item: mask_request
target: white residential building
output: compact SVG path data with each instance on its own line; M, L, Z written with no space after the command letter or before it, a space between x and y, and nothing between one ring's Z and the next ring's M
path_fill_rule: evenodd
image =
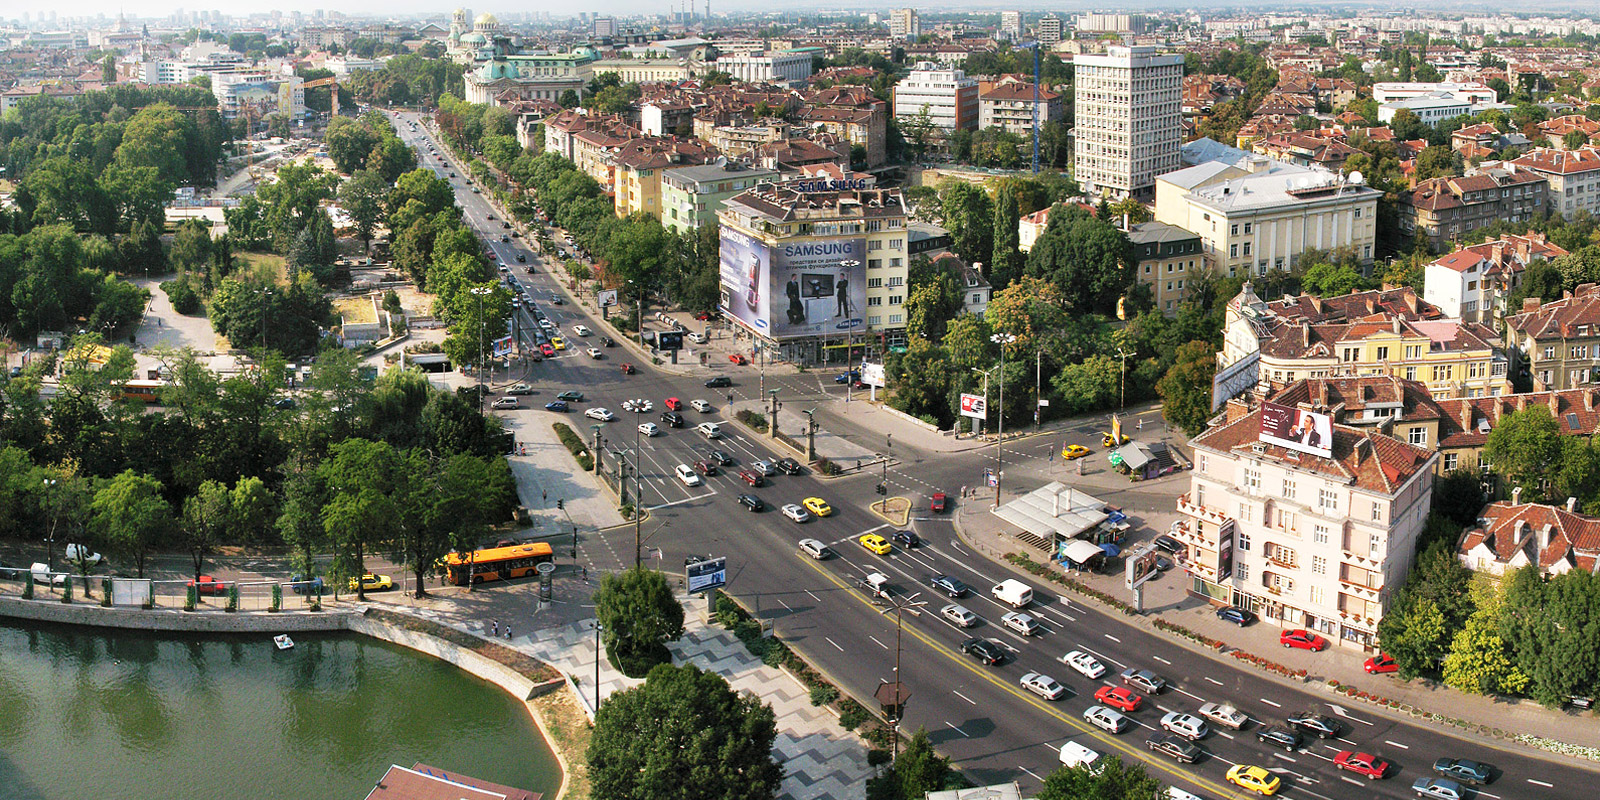
M1548 207L1570 219L1576 212L1600 213L1600 151L1590 146L1571 151L1541 148L1510 162L1514 170L1530 172L1544 177L1549 184Z
M716 70L729 74L734 80L749 83L769 83L790 84L805 81L812 73L813 60L810 51L782 51L736 55L724 55L717 58L714 64Z
M1437 93L1422 96L1386 102L1378 105L1379 122L1390 123L1398 112L1402 110L1410 111L1426 124L1435 125L1445 120L1459 116L1473 113L1477 107L1463 99L1446 93Z
M1020 11L1002 11L1000 15L999 36L1000 38L1014 41L1020 39L1022 34L1022 16Z
M1370 649L1377 647L1377 626L1413 563L1416 539L1427 521L1438 453L1366 428L1331 425L1331 456L1293 449L1262 439L1262 409L1249 410L1239 401L1229 402L1225 422L1189 442L1195 455L1190 490L1178 499L1180 519L1171 534L1188 548L1183 564L1190 594L1220 605L1239 606L1278 626L1314 630L1337 644Z
M920 22L917 10L909 8L891 10L888 23L891 37L897 39L914 39L921 34Z
M959 69L943 67L934 62L919 62L895 88L893 95L894 114L902 120L917 117L922 109L926 108L935 126L947 132L955 130L976 128L979 121L979 105L978 82Z
M1036 38L1041 45L1049 47L1058 43L1062 40L1064 27L1061 19L1053 14L1047 14L1038 21L1036 32Z
M1461 100L1469 105L1490 104L1497 102L1497 95L1495 90L1482 83L1468 82L1381 82L1373 85L1373 99L1379 104L1442 94Z
M1179 168L1182 137L1182 80L1184 57L1179 54L1163 54L1154 46L1109 46L1105 54L1081 54L1074 56L1075 120L1074 176L1088 193L1116 199L1149 194L1157 176Z

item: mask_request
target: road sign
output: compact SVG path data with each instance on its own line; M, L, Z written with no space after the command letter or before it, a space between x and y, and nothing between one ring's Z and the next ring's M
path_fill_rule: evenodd
M985 469L985 482L988 487L998 487L998 476L994 470L990 469Z
M656 334L656 343L657 349L664 351L678 351L683 349L683 336L682 332L676 331L663 331Z
M513 338L509 336L495 340L493 344L493 351L492 355L497 358L509 356L512 351L512 346Z
M726 557L717 557L688 564L685 568L685 584L689 592L693 593L720 588L726 586Z

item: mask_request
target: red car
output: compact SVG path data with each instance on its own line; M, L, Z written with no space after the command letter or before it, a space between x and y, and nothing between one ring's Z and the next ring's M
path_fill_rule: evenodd
M695 314L694 319L701 321L708 321L714 319L714 315L710 312L701 311Z
M943 492L938 492L932 495L931 504L931 511L938 513L942 513L946 511L948 507L947 495Z
M621 370L624 374L629 375L634 374L636 371L632 364L627 363L621 364Z
M1334 762L1337 767L1357 773L1365 776L1370 780L1380 779L1384 777L1390 766L1388 762L1371 754L1352 751L1340 751L1335 757Z
M544 357L554 357L556 351L551 344L546 343L539 346L540 351Z
M744 365L748 363L747 359L743 354L735 353L728 356L729 360L736 365Z
M1329 646L1328 640L1321 636L1303 629L1285 630L1280 636L1280 642L1283 646L1310 650L1316 652L1324 650Z
M1381 653L1365 660L1363 667L1368 674L1386 674L1398 672L1398 665L1392 657L1385 653Z
M765 480L763 473L753 470L744 470L739 473L739 477L752 487L758 487L763 485Z
M1096 702L1128 712L1136 711L1142 703L1142 696L1125 687L1102 686L1094 695Z
M225 595L229 587L226 583L208 575L201 575L198 580L189 580L186 586L196 587L198 595Z
M667 411L681 411L683 403L678 397L669 397L665 399L664 404Z
M703 475L708 476L713 476L717 475L717 465L713 462L709 460L702 460L693 463L694 468Z

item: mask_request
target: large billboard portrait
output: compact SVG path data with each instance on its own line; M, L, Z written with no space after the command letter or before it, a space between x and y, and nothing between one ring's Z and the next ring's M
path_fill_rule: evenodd
M1298 451L1326 458L1332 457L1332 441L1331 416L1271 403L1263 403L1262 407L1259 440L1265 442L1272 443Z
M724 313L737 319L761 335L774 335L768 323L772 299L768 288L771 284L771 258L769 248L761 241L727 226L720 228L720 279Z
M773 255L771 267L772 280L770 293L777 304L769 318L773 335L781 337L841 334L865 326L865 240L853 238L785 243Z

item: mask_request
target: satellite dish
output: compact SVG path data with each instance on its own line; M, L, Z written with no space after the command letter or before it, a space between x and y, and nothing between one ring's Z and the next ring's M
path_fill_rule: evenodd
M1352 172L1349 177L1349 182L1352 184L1360 185L1364 183L1364 177L1361 172L1358 170Z

